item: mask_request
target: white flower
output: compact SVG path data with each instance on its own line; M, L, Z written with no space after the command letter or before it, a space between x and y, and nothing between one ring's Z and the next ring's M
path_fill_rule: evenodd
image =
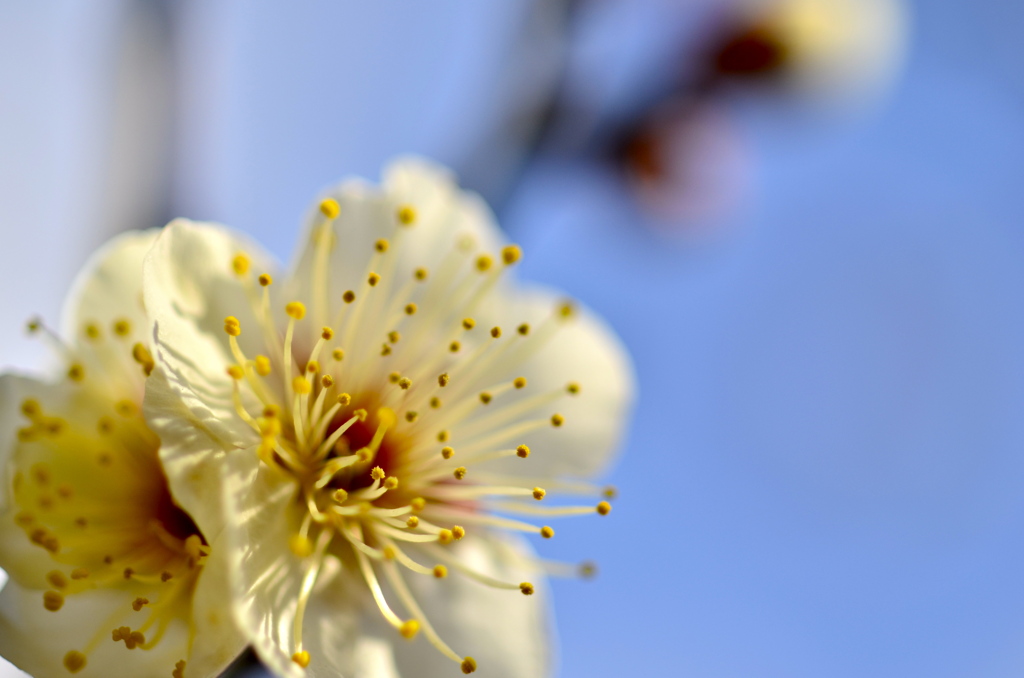
M312 212L305 244L291 271L283 275L256 245L220 226L175 222L165 230L146 260L144 289L147 308L155 324L155 352L168 380L149 384L150 421L164 441L163 453L170 484L187 510L216 488L224 473L236 616L262 660L279 676L440 676L486 664L488 675L536 677L549 670L547 611L543 601L545 571L570 569L540 561L514 532L553 537L547 517L610 512L602 490L579 479L603 470L619 439L632 393L632 371L618 341L591 313L542 291L518 287L507 272L522 256L518 246L505 245L480 198L461 192L446 172L418 160L393 165L380 189L355 180L341 185ZM548 506L558 493L588 497L584 506Z
M209 676L218 674L245 647L226 609L224 574L210 567L209 548L195 522L173 502L157 454L159 442L143 421L142 406L146 377L155 368L147 344L148 326L141 303L142 262L156 232L121 235L96 254L80 276L67 306L64 326L67 343L36 320L29 327L53 343L65 363L53 381L6 373L0 379L0 468L5 476L0 484L0 564L11 576L0 594L0 655L35 676L58 676L69 672L85 676Z
M845 100L874 93L889 83L901 63L907 40L905 3L900 0L739 0L738 5L748 24L755 27L756 35L781 51L785 77L798 94L812 98Z

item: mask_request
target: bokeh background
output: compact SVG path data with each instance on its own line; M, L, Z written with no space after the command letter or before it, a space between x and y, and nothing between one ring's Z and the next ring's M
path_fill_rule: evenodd
M503 226L528 252L521 275L563 287L608 318L633 352L641 389L629 442L609 477L622 494L608 520L575 522L542 548L550 557L597 560L599 578L555 583L561 676L690 676L702 678L1018 677L1024 673L1024 134L1023 6L1012 0L882 1L893 12L873 17L865 47L842 68L803 78L792 55L736 17L736 3L725 0L452 0L290 3L9 0L0 4L0 364L25 367L44 363L45 352L21 334L24 320L35 312L55 320L73 275L94 246L122 229L158 226L174 215L222 221L253 234L283 258L289 257L303 209L317 190L348 174L376 177L388 158L413 151L445 162L492 202ZM858 19L846 14L823 34L845 36ZM737 44L748 62L721 60Z

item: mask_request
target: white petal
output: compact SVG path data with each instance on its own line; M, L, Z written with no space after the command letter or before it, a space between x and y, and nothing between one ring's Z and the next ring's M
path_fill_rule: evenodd
M522 541L505 536L477 532L456 545L454 552L463 563L486 575L512 583L531 582L537 591L531 596L524 596L518 591L491 588L472 580L450 567L448 577L442 580L406 574L406 580L427 616L443 640L457 653L475 658L481 675L502 678L536 678L550 674L552 635L547 586L542 574L528 563L529 548ZM395 656L399 672L402 677L461 675L458 668L429 644L422 634L412 643L395 641Z
M148 326L142 296L142 265L146 254L159 234L158 230L127 232L114 237L92 255L78 275L66 300L62 322L62 329L67 337L79 337L85 323L95 323L107 333L116 320L127 319L133 328L132 342L146 338Z
M248 644L248 640L237 627L231 611L232 604L229 569L232 561L224 538L212 542L211 553L204 563L203 570L193 595L193 636L190 654L187 661L186 674L189 678L196 676L218 676L235 660Z
M218 226L177 221L168 226L148 254L144 269L144 293L147 310L153 322L154 352L162 376L155 374L147 381L146 419L162 441L161 453L174 496L204 530L217 531L208 506L209 492L219 485L218 479L209 477L210 462L220 451L249 446L257 436L236 414L232 400L232 380L224 371L233 362L223 328L224 318L232 314L242 322L244 340L247 330L254 342L259 340L258 325L242 286L230 269L235 254L245 251L257 271L273 271L271 260L258 246Z
M23 670L38 677L70 675L62 663L66 652L73 650L83 651L96 638L95 651L89 652L86 667L74 676L85 678L104 678L128 675L140 678L168 678L177 661L187 658L187 629L182 622L174 623L162 640L149 650L127 650L123 643L113 643L110 630L122 625L137 624L137 615L128 603L125 592L102 590L87 592L67 597L63 607L57 612L47 611L42 604L42 591L23 589L12 578L0 592L0 654Z
M392 241L392 247L381 258L377 273L394 276L396 280L385 280L381 287L390 286L392 293L411 278L416 268L424 267L433 272L461 240L469 238L478 250L497 255L503 242L492 214L480 196L460 190L450 172L425 160L410 158L393 163L385 172L383 183L379 188L359 179L345 181L325 194L339 202L340 215L333 224L334 241L326 268L326 284L318 283L316 277L316 232L325 219L316 204L308 215L304 246L293 263L287 296L311 305L314 314L311 326L317 330L333 318L341 304L341 295L348 289L360 294L367 293L366 277L376 241L382 238ZM397 211L404 206L413 207L416 217L411 227L398 226ZM317 290L325 290L328 310L317 314Z
M526 460L510 459L491 466L521 475L587 477L600 473L607 465L620 443L635 395L634 371L628 354L619 339L603 320L580 304L574 304L573 317L566 320L550 320L561 302L557 294L535 287L509 290L491 304L491 316L485 320L505 327L509 333L525 320L532 326L530 341L539 340L545 321L556 323L557 329L540 350L521 361L514 360L515 353L510 351L507 360L485 375L492 383L480 383L479 387L489 387L496 381L525 377L528 385L521 393L513 392L508 398L529 398L536 394L561 391L559 399L532 412L524 419L547 419L556 413L563 415L565 423L559 428L547 425L539 430L505 442L512 447L525 442L534 453ZM582 387L577 395L569 395L565 387L571 382L576 382ZM507 405L502 402L488 406L494 410L481 410L481 416ZM452 441L459 441L460 427L452 429ZM475 420L469 419L461 429L469 430ZM463 445L472 441L462 440Z

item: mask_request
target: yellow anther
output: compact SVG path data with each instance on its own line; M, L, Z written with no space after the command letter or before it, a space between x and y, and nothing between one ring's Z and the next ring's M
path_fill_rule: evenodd
M477 667L476 661L471 657L466 656L463 660L460 666L463 673L468 675L476 671Z
M405 306L404 310L407 315L414 315L418 309L417 305L414 303L410 303Z
M406 524L408 528L414 528L418 527L419 523L419 518L416 516L411 516L406 520Z
M391 346L387 343L383 343L381 348L380 355L383 356L387 356L391 354L392 350Z
M43 595L43 605L45 609L54 612L59 611L63 606L65 600L63 594L56 591L46 591Z
M437 397L435 396L430 398L429 404L432 409L439 409L442 405L442 401Z
M306 369L307 373L312 374L317 374L320 370L320 366L318 361L312 360L307 362Z
M399 207L396 213L396 216L399 222L403 225L408 226L413 224L416 218L416 212L414 208L408 205L404 205Z
M394 560L397 556L397 552L395 548L391 546L386 546L382 551L384 558L389 561Z
M562 426L565 422L564 417L560 414L553 414L550 420L553 427L558 427Z
M607 515L611 512L612 508L610 504L605 501L603 501L597 504L596 509L597 513L603 516Z
M455 353L459 351L461 347L460 342L456 341L452 341L449 346L449 352Z
M30 333L34 333L39 331L42 327L42 321L37 318L32 318L26 322L26 331Z
M113 325L113 330L116 335L122 337L127 337L131 332L131 323L126 319L117 319Z
M142 610L142 608L150 602L147 598L141 597L137 597L132 603L133 610L137 612Z
M397 331L392 331L388 333L388 339L392 344L397 343L401 338L401 334Z
M82 653L78 651L73 650L66 653L63 659L63 664L66 670L72 673L76 673L80 671L86 666L87 660L86 656Z
M529 334L531 329L529 323L522 323L517 327L517 331L520 335L525 336Z
M454 525L451 530L454 540L460 540L465 537L466 533L465 529L459 525Z
M454 540L454 536L451 530L445 529L441 529L438 533L438 542L446 545L452 543Z
M273 283L273 279L271 275L267 273L262 273L258 277L259 284L263 287L269 287Z
M603 489L602 494L606 499L611 500L616 498L618 494L617 489L613 486L608 486Z
M433 574L435 578L442 579L446 577L448 573L447 568L443 565L438 564L433 569Z
M137 412L138 408L136 404L130 400L124 399L115 403L115 411L122 416L126 417L131 416Z
M23 415L30 419L32 419L40 415L42 410L39 402L36 399L28 398L22 401L20 408Z
M342 504L346 502L349 495L347 491L339 487L332 495L335 502Z
M555 534L553 529L548 526L543 526L540 531L540 534L543 538L548 539L552 538Z
M384 487L389 490L394 490L399 486L399 482L398 478L394 476L391 476L386 478L384 483Z
M302 668L307 668L312 660L308 651L299 651L292 654L291 660L296 664Z
M46 575L46 579L55 589L63 589L67 587L68 583L67 579L63 573L54 569Z
M329 219L336 219L340 213L340 205L334 198L327 198L322 200L319 206L320 212Z
M374 249L379 253L384 253L388 251L389 247L389 241L386 239L379 239L375 242Z
M409 411L405 413L405 418L407 422L412 423L418 420L418 412L414 411Z
M579 393L581 389L580 385L576 382L570 382L566 387L567 392L572 395L575 395Z
M399 387L404 390L408 390L412 384L412 380L407 377L402 377L398 382Z
M71 579L76 581L88 578L90 573L87 569L83 568L75 568L70 574Z
M306 311L305 306L301 301L293 301L285 305L286 314L296 320L304 319Z
M130 567L125 567L122 573L123 578L127 580L132 578L135 573L134 569Z
M526 387L527 381L525 377L518 377L513 380L513 384L514 388L518 389L522 389Z
M466 330L470 330L474 328L476 323L474 319L468 317L463 319L462 323L462 327Z
M180 660L175 664L175 668L172 672L172 678L184 678L184 671L187 665L184 660Z
M519 586L520 590L523 594L528 596L534 594L535 589L532 583L526 582L522 582Z
M255 359L255 369L258 375L265 377L271 373L271 362L269 358L263 355L257 355Z
M241 334L240 323L236 317L232 316L229 316L224 319L224 330L228 335L237 337Z
M334 380L332 376L328 374L324 374L320 380L322 388L329 388L334 385Z
M467 473L466 467L460 466L454 470L453 475L457 480L463 480Z
M399 630L401 635L405 638L409 640L413 639L418 634L420 627L419 623L415 620L411 619L402 624Z
M235 274L241 276L247 274L250 268L250 259L245 254L240 252L241 253L236 254L232 261L232 268Z
M397 372L391 372L388 376L389 382L396 385L401 378L401 373Z
M574 315L575 311L574 304L570 301L566 301L561 304L558 309L558 313L561 318L568 318Z
M522 251L520 247L516 245L510 245L502 248L502 260L506 265L510 265L514 264L520 260L522 256Z
M166 582L171 580L173 578L173 574L171 572L165 571L163 572L162 572L160 577L162 582L166 583Z
M483 392L479 394L480 402L486 405L490 403L493 398L492 394L487 392Z
M377 466L372 469L371 474L371 478L375 480L383 480L385 476L385 471L379 466Z
M530 455L531 451L529 447L524 444L520 444L516 449L516 453L518 457L522 458L526 458Z
M344 350L340 349L341 348L337 348L332 351L332 358L336 361L341 362L344 358L345 354Z
M337 398L337 402L343 406L349 405L352 401L350 394L346 393L340 393Z
M103 416L99 418L97 423L98 431L102 434L108 434L114 431L114 421L109 417ZM101 457L101 464L103 463L103 459Z
M443 430L437 433L437 438L438 442L445 443L450 439L450 434L448 430Z
M141 365L146 376L150 375L155 367L155 362L149 350L141 343L137 343L133 346L132 355L134 361Z
M429 274L427 269L421 267L414 270L414 279L421 282L427 280Z
M94 323L87 323L84 327L84 333L88 339L92 340L96 340L100 338L101 334L100 328Z
M67 374L69 379L76 382L81 382L85 377L85 373L84 366L78 363L74 363L69 366Z
M299 395L305 395L310 393L312 389L311 383L304 377L300 376L293 378L292 383L294 392Z
M368 414L365 409L360 408L356 410L352 413L360 422L364 422L367 418Z
M372 271L367 278L367 283L372 287L377 285L380 281L380 275Z
M308 557L312 554L314 549L312 541L308 537L298 534L290 536L288 544L289 548L294 555L300 558Z
M475 265L477 271L481 272L485 272L491 269L493 265L493 260L491 256L484 254L476 258Z
M542 488L538 487L534 487L532 491L532 495L535 500L539 501L543 499L546 495L546 491Z
M343 293L342 298L346 304L350 304L354 302L356 298L355 292L351 290L348 290Z
M236 380L240 380L244 378L244 372L243 368L237 365L231 365L226 368L226 372L232 379Z
M451 459L454 455L454 448L447 446L442 448L441 454L444 459Z
M442 373L438 378L438 383L441 388L447 386L450 380L450 377L448 373Z
M410 503L410 507L413 512L419 512L423 511L426 506L426 500L421 497L415 497Z
M500 338L502 334L502 330L498 325L490 329L490 334L492 338Z
M322 328L321 338L327 341L331 340L334 336L334 330L330 327L326 326Z

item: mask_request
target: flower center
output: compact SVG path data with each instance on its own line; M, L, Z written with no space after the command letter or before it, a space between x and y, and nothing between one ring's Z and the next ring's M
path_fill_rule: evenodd
M208 550L196 523L173 501L158 457L159 441L146 425L136 398L116 401L90 386L87 367L96 365L103 351L82 349L68 374L73 383L67 399L51 404L30 398L20 404L26 425L18 430L13 487L16 520L32 543L48 552L56 567L45 576L51 588L42 595L43 607L59 615L68 597L97 589L122 592L125 601L105 620L96 620L97 630L86 646L69 651L63 664L73 674L85 667L87 658L107 633L130 649L150 649L160 642L171 623L188 615L195 583ZM99 342L98 335L90 324L85 335ZM138 344L131 351L134 356L147 351ZM138 624L125 625L120 622L137 616ZM126 322L115 324L115 334Z
M233 380L235 410L260 437L259 460L295 482L295 530L288 547L309 565L294 620L294 662L305 668L312 659L302 646L303 615L325 558L334 558L360 573L383 617L404 637L411 640L421 630L434 647L468 673L476 669L475 659L456 654L437 634L404 581L407 573L444 579L450 568L485 585L532 595L533 583L498 581L463 562L451 545L467 536L466 525L553 536L551 529L495 513L535 516L607 514L611 505L538 507L548 492L529 477L514 477L488 467L504 458L528 459L531 450L521 440L533 430L563 426L564 417L551 409L558 400L579 394L579 384L532 394L524 377L504 376L534 354L573 315L570 305L559 306L536 331L523 322L512 332L478 326L471 314L485 307L503 269L521 257L515 245L501 251L502 268L491 255L472 255L472 243L458 238L435 278L423 267L414 267L403 284L395 257L403 245L403 232L415 225L416 211L407 205L397 208L394 239L376 241L362 286L334 300L326 298L329 282L328 256L336 238L332 228L340 213L337 203L329 199L320 206L324 218L314 234L310 299L286 303L283 317L272 312L270 274L259 275L260 292L249 275L249 258L240 252L231 264L249 295L259 339L265 353L250 358L241 350L242 323L232 315L223 324L235 362L226 369ZM556 488L599 496L597 487L556 483ZM382 578L407 614L401 618L385 597ZM305 303L310 302L313 322L331 317L331 324L313 332Z

